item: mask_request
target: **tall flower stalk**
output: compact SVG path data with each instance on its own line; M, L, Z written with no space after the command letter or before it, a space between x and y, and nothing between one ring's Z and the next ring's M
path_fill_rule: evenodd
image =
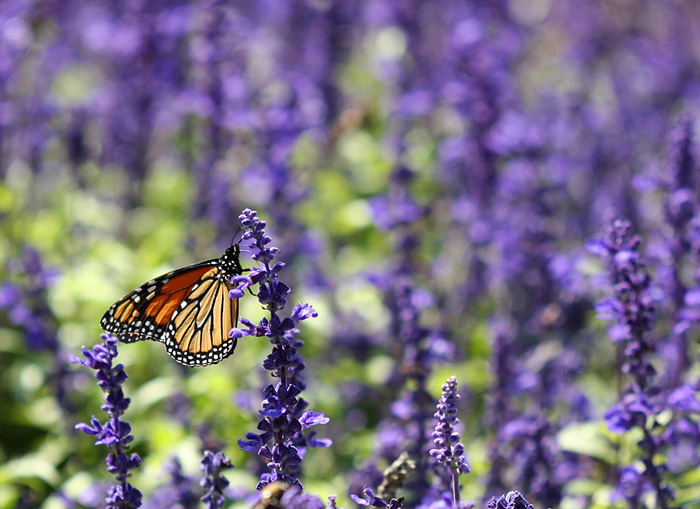
M262 365L278 382L265 387L258 433L246 433L246 440L238 440L239 446L244 450L255 451L266 463L270 471L262 474L257 490L275 481L284 481L302 486L298 479L306 447L327 447L331 444L330 440L316 439L314 431L306 436L305 431L314 425L326 423L330 420L322 414L305 408L309 405L300 395L306 386L299 374L306 368L298 349L304 344L297 336L297 325L304 320L318 315L310 304L296 304L289 317L283 318L278 313L285 307L287 298L291 290L286 284L278 279L278 273L284 268L284 264L279 262L272 264L279 248L269 246L271 239L265 232L266 222L259 219L256 211L245 209L239 217L245 230L241 241L252 254L252 259L259 264L246 275L238 276L233 279L236 288L230 292L232 298L241 298L244 290L256 284L258 288L257 297L263 308L270 313L269 318L265 317L257 324L242 317L239 321L248 328L236 328L231 331L231 336L237 338L244 336L267 337L274 347Z
M460 441L460 435L455 428L459 423L457 416L457 403L460 397L457 391L458 382L456 377L450 376L442 387L442 395L439 401L435 415L436 423L435 430L432 435L435 446L429 453L438 462L448 469L451 479L452 496L455 507L459 507L460 499L460 486L459 479L462 474L471 471L466 459L464 446Z
M609 263L609 275L614 291L613 296L600 303L597 308L601 318L616 321L610 332L612 340L622 348L621 372L630 375L631 381L622 391L620 401L606 412L605 416L609 430L621 434L637 427L644 437L637 443L642 451L643 472L639 473L633 465L620 471L620 493L632 504L641 504L640 499L646 491L656 492L656 508L666 509L673 497L673 492L663 478L667 466L659 458L660 447L664 443L652 432L659 427L657 417L664 410L665 404L660 398L663 389L656 384L656 370L650 360L656 349L652 334L655 315L655 306L650 286L651 278L645 269L645 262L639 252L640 236L633 233L631 223L619 219L614 221L609 229L607 237L588 244L595 251L607 256ZM628 489L633 484L640 489Z
M52 357L50 375L51 382L47 385L53 392L58 402L65 411L72 414L75 410L74 404L70 399L70 377L66 357L58 339L56 318L49 303L49 291L57 274L55 270L47 268L43 262L41 254L33 247L24 246L21 255L8 261L8 270L13 275L0 285L0 309L6 310L9 320L24 331L26 347L32 351L45 351L50 353Z
M92 350L82 349L84 360L72 356L71 361L88 367L94 370L98 385L105 394L101 409L107 413L110 418L104 424L93 415L90 424L78 423L75 428L95 437L97 445L106 445L111 451L106 458L107 470L115 476L116 484L110 487L105 501L107 509L128 509L141 507L142 493L129 483L130 471L138 467L142 461L136 452L128 456L126 452L134 438L131 434L131 425L121 417L129 406L130 398L125 397L122 387L127 378L122 363L113 367L113 362L117 355L117 339L113 334L106 333L101 336L103 343L97 344Z
M417 202L412 187L417 175L404 165L398 165L392 173L389 188L386 194L373 198L371 205L375 221L380 229L385 230L393 245L392 265L381 274L371 276L371 280L382 292L384 304L389 313L388 342L392 349L391 355L398 360L388 377L386 386L395 402L390 406L391 412L378 427L380 446L374 455L393 464L405 451L416 465L406 485L410 500L421 501L431 489L427 476L430 422L435 403L427 389L428 380L434 365L448 360L454 353L455 347L434 329L423 326L422 312L427 302L432 300L432 295L418 286L420 236L417 229L419 222L427 217L428 209Z
M669 171L674 177L668 186L665 207L666 223L671 227L671 232L666 241L668 253L658 265L658 275L661 285L666 287L669 295L668 303L675 322L671 337L665 346L665 350L662 354L672 366L667 375L671 385L678 386L692 362L689 333L690 323L685 320L684 304L690 291L688 281L682 274L691 263L696 262L693 246L694 229L698 212L695 152L693 137L692 117L686 115L673 132L673 149Z
M232 468L233 466L229 458L226 457L223 452L214 453L208 450L204 452L201 464L201 469L204 474L200 484L207 492L199 499L204 503L207 509L219 509L223 507L226 499L223 491L228 487L229 481L220 473L225 469Z

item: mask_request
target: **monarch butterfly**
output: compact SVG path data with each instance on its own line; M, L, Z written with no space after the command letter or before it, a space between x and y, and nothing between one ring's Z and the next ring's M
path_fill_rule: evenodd
M226 250L221 258L209 260L175 270L155 278L138 287L111 306L103 316L100 323L103 329L116 335L121 342L129 343L144 340L151 340L164 343L168 354L179 363L192 367L214 364L233 354L237 339L228 337L230 329L236 326L238 315L238 298L229 299L230 278L243 273L239 259L240 249L237 243Z

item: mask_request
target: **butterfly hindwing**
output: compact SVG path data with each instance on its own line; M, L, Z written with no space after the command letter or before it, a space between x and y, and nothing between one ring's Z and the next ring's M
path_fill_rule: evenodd
M116 335L120 341L128 343L143 340L163 341L168 352L176 361L189 366L203 366L219 362L231 354L236 346L236 340L229 337L229 331L237 324L238 308L238 299L231 299L228 295L231 288L230 277L242 272L238 259L238 245L229 248L220 259L210 260L176 270L151 280L132 291L109 308L100 322L103 329Z
M169 354L177 361L190 366L203 366L219 362L233 353L237 340L229 337L229 331L236 325L238 312L238 300L229 298L228 294L231 287L226 277L217 269L203 278L200 283L192 287L190 293L181 303L178 309L174 312L165 335L165 344Z

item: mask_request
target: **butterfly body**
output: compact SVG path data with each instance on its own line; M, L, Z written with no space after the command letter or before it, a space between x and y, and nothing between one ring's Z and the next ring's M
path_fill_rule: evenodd
M209 260L175 270L153 279L138 287L111 306L102 318L101 325L103 329L116 335L119 340L127 343L144 340L151 340L164 343L167 351L176 361L191 367L209 365L219 362L233 353L237 339L228 337L230 329L236 326L238 314L238 299L231 299L228 295L232 287L230 280L234 275L240 275L243 271L239 261L239 245L230 246L221 258Z

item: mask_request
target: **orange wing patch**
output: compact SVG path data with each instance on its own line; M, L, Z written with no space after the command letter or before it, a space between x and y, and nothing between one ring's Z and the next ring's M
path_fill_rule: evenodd
M146 311L146 316L153 316L155 313L155 322L162 325L167 325L169 322L173 313L177 308L184 295L181 296L176 293L170 296L166 295L160 296L154 299L153 302ZM185 293L182 290L180 293Z
M210 265L206 265L195 269L191 269L184 273L171 278L162 287L161 293L172 294L180 290L191 287L194 284L201 279L205 279L218 273L218 268Z

